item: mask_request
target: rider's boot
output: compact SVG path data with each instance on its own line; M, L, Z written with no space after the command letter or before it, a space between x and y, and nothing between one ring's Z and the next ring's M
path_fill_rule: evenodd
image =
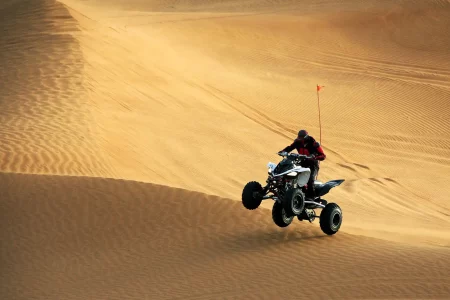
M313 183L312 188L308 187L307 191L305 196L307 200L314 201L318 203L321 203L325 200L322 200L319 198L316 199L316 194L314 185Z

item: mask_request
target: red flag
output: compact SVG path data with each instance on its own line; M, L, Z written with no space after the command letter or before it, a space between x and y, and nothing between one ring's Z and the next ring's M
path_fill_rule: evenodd
M317 96L318 104L319 118L320 134L320 143L322 143L321 140L321 124L320 109L319 95L319 91L325 86L319 86L317 83Z

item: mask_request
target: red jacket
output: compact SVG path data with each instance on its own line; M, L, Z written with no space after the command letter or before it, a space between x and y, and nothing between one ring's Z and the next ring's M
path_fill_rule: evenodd
M282 150L284 152L290 152L295 149L297 150L299 154L306 155L310 155L314 154L315 156L315 160L323 161L326 157L326 156L319 142L315 141L315 139L310 136L306 138L304 142L301 141L297 139L295 139L293 143Z

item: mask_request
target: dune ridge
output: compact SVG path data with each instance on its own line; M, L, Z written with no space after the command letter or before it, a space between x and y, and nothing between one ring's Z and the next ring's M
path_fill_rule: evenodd
M2 67L0 72L1 106L0 120L2 124L0 162L2 171L56 174L84 174L88 175L101 174L106 167L101 160L102 153L97 151L93 125L95 121L89 111L84 75L84 59L78 43L74 36L80 32L77 23L61 3L54 1L29 1L25 0L4 3L1 11L3 16L0 22L4 33L0 36L1 60Z

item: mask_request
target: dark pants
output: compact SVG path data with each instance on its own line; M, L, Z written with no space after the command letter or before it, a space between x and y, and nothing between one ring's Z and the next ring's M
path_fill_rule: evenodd
M311 172L309 180L307 186L307 191L306 195L309 197L314 197L315 195L314 182L316 179L318 174L319 168L319 162L317 161L304 161L302 165L303 167L310 168L311 170Z

